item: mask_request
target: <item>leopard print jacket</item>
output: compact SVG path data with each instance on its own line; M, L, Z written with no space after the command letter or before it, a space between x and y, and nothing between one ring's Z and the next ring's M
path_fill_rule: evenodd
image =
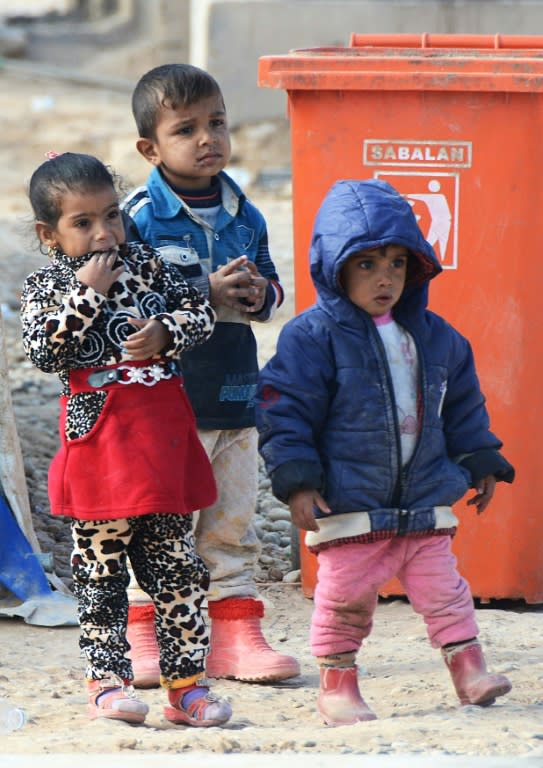
M174 358L208 339L213 331L215 320L214 310L200 292L189 286L172 265L165 261L156 250L144 244L126 243L118 247L118 259L126 268L105 296L79 281L74 273L91 258L92 254L73 259L56 250L49 264L29 275L24 282L21 299L21 318L24 350L31 362L42 371L59 375L63 395L67 396L66 438L70 440L85 435L97 420L107 395L105 391L71 394L68 374L71 369L114 365L130 359L123 351L123 343L133 330L128 318L153 318L162 322L170 333L170 345L162 352L163 356Z

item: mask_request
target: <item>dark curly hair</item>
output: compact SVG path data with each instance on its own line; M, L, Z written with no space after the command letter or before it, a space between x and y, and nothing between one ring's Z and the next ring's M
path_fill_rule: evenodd
M54 228L57 224L62 213L61 202L63 195L67 192L85 193L99 190L109 186L117 191L119 186L119 177L101 161L93 156L81 153L65 152L43 162L34 172L30 180L28 194L36 221L41 221Z

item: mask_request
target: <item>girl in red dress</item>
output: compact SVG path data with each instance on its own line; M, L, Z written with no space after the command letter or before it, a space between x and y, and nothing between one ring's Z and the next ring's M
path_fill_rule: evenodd
M50 262L24 280L21 313L25 353L36 367L58 375L61 383L60 446L48 472L51 513L70 517L73 542L72 569L81 630L80 646L86 659L90 718L103 717L143 724L149 707L135 697L126 631L127 613L128 558L139 582L154 601L162 683L169 693L164 715L171 722L200 726L220 725L231 717L230 705L214 697L201 681L210 640L201 609L209 581L207 568L195 552L191 512L215 501L216 493L211 467L197 436L194 417L174 358L209 338L216 318L209 302L150 247L126 242L113 174L95 157L70 152L59 155L53 153L32 175L29 192L38 238L48 250Z

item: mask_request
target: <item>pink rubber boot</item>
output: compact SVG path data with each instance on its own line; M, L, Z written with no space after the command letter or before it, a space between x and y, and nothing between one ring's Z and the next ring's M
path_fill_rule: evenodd
M356 665L348 667L340 667L320 666L320 688L317 701L317 708L327 725L333 726L350 725L358 722L376 720L376 716L360 695L358 684L357 668Z
M129 654L132 664L134 677L133 686L140 689L158 687L160 683L159 648L157 641L154 620L155 613L154 604L129 606L127 631L126 636L131 648Z
M206 661L206 676L214 678L227 678L250 682L263 682L283 680L300 675L300 667L295 658L277 652L270 647L263 636L261 628L261 619L264 613L263 602L249 598L229 598L219 601L209 601L208 606L208 615L211 620L210 651Z
M512 688L510 681L504 675L488 673L484 657L480 643L476 639L465 643L461 643L451 647L441 649L443 657L451 675L456 691L462 705L467 705L471 704L485 707L492 705L497 697L507 694Z

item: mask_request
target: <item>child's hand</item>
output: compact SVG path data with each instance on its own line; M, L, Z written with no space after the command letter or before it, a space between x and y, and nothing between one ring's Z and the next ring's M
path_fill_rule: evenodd
M266 279L260 276L255 265L244 256L240 256L209 275L210 293L210 302L214 307L224 305L245 313L252 313L257 312L262 308L265 298Z
M117 260L117 252L115 251L94 254L89 261L82 267L75 272L75 276L83 283L103 295L107 295L111 286L124 271L124 264L113 269L113 266Z
M477 492L475 496L468 500L468 505L475 505L477 508L477 514L481 514L486 508L490 502L493 496L496 484L496 479L494 475L489 475L481 480L478 485Z
M132 318L129 320L130 324L140 329L129 336L124 342L123 346L124 350L132 360L144 360L159 355L166 346L170 343L171 335L165 326L158 320Z
M268 280L259 273L258 269L254 263L250 261L248 261L245 266L251 275L249 285L252 289L252 293L247 298L248 305L245 306L247 312L257 313L261 310L265 302L266 296L266 291Z
M290 496L288 501L291 517L294 524L299 528L303 530L314 531L319 531L319 527L315 518L313 509L315 505L322 511L329 515L332 512L324 500L316 490L303 490L295 493Z

